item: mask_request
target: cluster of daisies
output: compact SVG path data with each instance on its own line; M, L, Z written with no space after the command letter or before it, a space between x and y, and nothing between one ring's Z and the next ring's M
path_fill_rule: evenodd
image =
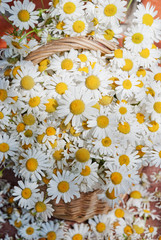
M8 20L14 25L13 34L8 34L3 37L7 44L7 48L1 53L3 61L0 65L2 69L0 76L0 128L2 133L0 137L0 160L2 171L6 168L11 169L19 179L16 186L12 189L13 202L19 206L22 212L16 211L12 223L17 224L22 221L27 228L20 227L19 235L27 239L37 239L40 226L33 219L46 222L42 225L42 235L50 233L47 239L61 239L63 222L56 221L55 223L47 222L53 215L55 210L52 205L53 200L57 205L61 201L67 203L75 198L79 198L81 193L85 193L100 189L101 191L98 198L108 203L112 207L120 202L120 194L125 194L132 188L134 192L134 199L141 199L137 204L142 204L142 192L140 196L137 187L141 179L138 173L143 166L161 166L161 82L160 51L154 43L161 40L161 20L156 17L157 12L149 3L145 6L139 4L135 13L132 25L124 34L125 38L123 47L115 49L113 53L104 55L100 51L78 50L71 49L70 51L57 53L43 60L35 65L30 61L24 59L30 52L53 39L71 36L86 36L91 35L95 38L103 38L107 40L117 41L120 36L121 24L126 15L126 1L118 0L94 0L90 1L72 0L55 0L50 3L50 9L35 10L35 4L26 0L22 2L16 1L9 5L10 0L1 0L0 8L3 15L6 10L9 14ZM91 221L99 232L103 232L109 224L109 216L98 216ZM75 225L67 239L77 239L82 240L87 235L73 237L76 231L88 233L89 227L82 225ZM133 225L142 226L138 223L129 223L127 230L121 233L127 240L128 234L139 233L138 226L134 232ZM61 237L56 237L52 231L58 231ZM99 220L107 222L98 227ZM127 214L122 210L118 209L119 214ZM149 193L145 192L146 198Z
M149 192L150 184L156 185L156 183L161 183L161 172L154 172L149 177L144 173L141 174L141 183L134 186L128 191L127 202L116 206L106 214L96 215L86 221L86 222L79 224L56 219L51 219L46 222L41 218L36 218L36 215L26 209L17 206L15 199L13 195L13 190L9 182L1 179L0 190L0 203L1 209L0 226L3 228L5 222L9 222L9 224L15 228L14 234L14 239L25 239L31 240L34 239L39 240L43 239L52 240L105 240L109 239L116 240L128 240L126 239L138 240L161 239L158 235L158 229L155 222L161 220L157 213L158 204L160 203L161 196L161 192L157 187L153 193ZM13 238L8 235L1 232L0 237L1 240L12 240ZM152 205L156 204L156 210L152 209ZM23 186L23 184L19 182L19 184Z

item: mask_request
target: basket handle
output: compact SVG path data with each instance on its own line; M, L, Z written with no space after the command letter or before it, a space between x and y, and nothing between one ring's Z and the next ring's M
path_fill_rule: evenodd
M110 53L117 48L117 45L115 43L108 41L104 39L96 39L91 36L86 37L82 36L79 37L68 37L56 40L54 40L39 48L32 52L27 56L25 60L29 60L33 62L33 64L37 64L42 61L42 60L51 56L55 53L64 52L64 51L68 51L73 48L74 49L75 49L95 50L95 51L99 50L104 54L108 54Z

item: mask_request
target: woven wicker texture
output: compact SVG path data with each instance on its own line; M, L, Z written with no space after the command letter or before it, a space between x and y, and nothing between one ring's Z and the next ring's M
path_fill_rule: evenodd
M96 215L101 214L107 214L111 209L106 202L99 200L97 194L102 192L100 190L94 190L96 191L85 193L81 193L81 198L73 199L70 203L64 203L63 199L57 205L54 200L50 202L55 210L53 213L53 217L66 220L73 221L80 223ZM113 50L117 48L116 44L106 40L100 39L95 39L92 37L69 37L67 38L63 38L58 40L54 40L47 44L30 53L26 58L26 60L29 60L36 64L49 57L56 53L67 51L71 49L94 50L100 50L104 54L112 53ZM46 189L41 187L41 191L46 191Z

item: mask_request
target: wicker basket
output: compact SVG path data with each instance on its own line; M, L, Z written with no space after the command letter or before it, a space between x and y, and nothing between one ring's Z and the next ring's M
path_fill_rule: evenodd
M104 202L98 199L97 194L101 193L101 190L94 190L96 191L85 193L81 193L79 198L73 199L70 203L64 203L63 199L57 205L54 199L50 202L55 210L53 213L53 217L66 220L73 221L80 223L98 214L105 214L111 209L106 202ZM91 37L70 37L52 41L45 45L30 53L25 59L33 62L33 64L37 64L43 60L51 56L55 53L63 52L68 51L71 49L94 50L100 50L102 54L106 54L110 53L117 48L117 45L113 43L106 40L100 39L95 39ZM45 188L41 188L41 191L46 191Z

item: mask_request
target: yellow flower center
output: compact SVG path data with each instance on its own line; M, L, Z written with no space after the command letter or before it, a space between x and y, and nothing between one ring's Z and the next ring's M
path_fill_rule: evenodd
M159 127L159 125L156 121L152 121L151 120L150 125L153 125L150 127L148 126L149 131L154 132L158 131Z
M142 58L148 58L150 54L150 52L148 48L143 49L140 53L139 53Z
M123 71L129 71L133 68L133 64L132 60L129 59L125 59L125 64L122 68Z
M134 192L133 190L130 194L130 197L135 199L139 199L143 197L142 196L140 192L136 190Z
M62 28L66 25L65 24L62 20L62 22L58 22L56 26L57 29L62 30L64 29Z
M51 231L47 233L47 240L56 240L56 233L53 231Z
M123 210L120 208L119 208L115 210L115 216L118 218L123 218L125 214Z
M86 62L87 60L87 56L84 54L79 54L78 58L82 61L80 62Z
M8 151L9 149L9 145L6 143L0 143L0 152L3 152L4 153Z
M4 89L0 89L0 99L1 101L5 101L8 96L7 91Z
M72 60L67 58L68 59L64 59L61 63L61 68L64 70L71 70L73 67L73 61Z
M111 17L115 15L117 12L117 7L113 4L108 4L104 9L104 13L107 17Z
M146 13L148 14L144 14L142 19L142 23L148 26L151 26L153 23L153 18L150 14Z
M106 40L112 40L115 34L113 30L112 29L108 29L103 32L105 32L104 37Z
M155 102L153 106L154 109L157 113L161 113L161 102Z
M73 25L73 30L77 33L82 33L80 32L84 31L85 27L85 23L83 21L79 20L78 20L74 22Z
M156 75L155 73L154 79L157 81L161 81L161 73L157 73Z
M136 74L139 78L141 76L145 77L146 75L146 70L144 69L139 69L136 73Z
M84 130L89 130L90 129L87 124L87 120L82 122L82 126Z
M68 182L66 181L62 181L58 184L58 188L57 186L59 192L64 193L68 191L70 187Z
M56 131L54 127L48 127L46 130L46 132L47 136L51 136L56 134Z
M46 209L47 208L45 203L40 201L39 201L35 204L35 208L36 212L44 212Z
M0 110L0 119L3 119L4 117L3 111L2 113Z
M103 115L98 117L97 118L97 126L101 128L105 128L109 125L109 121L108 117L107 117Z
M89 166L85 166L85 167L86 168L82 169L81 174L83 176L89 176L91 172L91 168Z
M83 101L78 99L77 99L73 101L72 101L70 105L70 110L73 115L79 115L83 113L85 109L85 105Z
M53 153L53 157L56 161L60 161L64 156L63 153L63 149L59 149L61 150L57 150Z
M5 77L9 77L11 72L11 69L7 69L4 71L4 75Z
M127 113L127 108L125 107L120 107L119 110L120 114L124 115L125 114Z
M30 227L29 226L26 230L26 234L31 235L34 233L34 228Z
M66 2L63 7L63 9L66 14L70 14L74 13L76 9L76 5L72 2Z
M97 232L102 233L106 228L106 227L105 223L101 222L99 222L96 226L96 228Z
M32 130L28 129L27 129L24 134L26 138L27 137L32 137L33 135L33 134Z
M40 97L39 96L35 96L37 97L30 98L29 103L30 107L34 108L35 107L39 105L40 103Z
M41 144L44 142L42 142L45 135L45 133L38 135L37 138L37 142Z
M86 87L91 90L93 90L98 89L100 85L100 81L98 77L93 75L92 75L88 77L87 76L85 83Z
M132 230L131 226L127 225L124 229L124 232L127 236L131 236L129 235L133 234L133 228Z
M28 11L26 10L20 10L18 14L18 17L20 21L25 22L29 21L30 17L30 15Z
M48 99L48 103L44 104L46 107L46 112L51 113L55 112L56 109L58 105L57 101L54 99Z
M50 181L51 180L45 177L42 177L42 181L46 184L48 184Z
M127 79L123 81L123 88L128 90L131 89L132 85L131 81L128 79Z
M107 198L112 200L116 199L115 193L114 192L114 188L111 193L110 193L108 189L107 188L105 195L106 193L106 196Z
M32 193L31 189L29 188L24 188L21 193L22 197L25 199L29 199L31 197Z
M117 49L115 50L114 51L114 56L117 58L123 58L123 50L121 49Z
M82 149L79 149L76 151L75 156L76 160L83 163L83 162L87 162L89 160L90 156L90 154L88 150L84 148L80 148Z
M142 88L143 88L144 84L141 80L138 80L136 81L140 83L136 85L137 87Z
M137 226L139 225L133 225L133 228L137 234L142 234L144 232L144 228L142 227Z
M22 226L22 222L20 221L15 220L14 222L14 226L18 228L20 228Z
M140 44L143 40L144 39L143 34L139 33L135 33L134 35L133 33L132 39L133 43L138 44Z
M148 87L147 88L148 91L145 91L147 95L149 94L154 97L155 96L155 92L152 88Z
M55 9L56 6L59 2L59 0L53 0L53 5Z
M33 158L29 158L31 159L28 159L26 163L26 167L28 171L33 172L37 169L38 165L38 163L37 159Z
M120 184L122 180L122 176L121 173L117 172L113 172L110 177L111 180L114 185Z
M61 95L65 93L65 92L68 88L67 84L63 82L61 82L57 84L55 89L57 93Z
M129 166L130 161L129 157L126 155L121 155L119 158L119 162L121 166L124 164L127 166L128 164Z
M123 123L125 124L119 123L118 125L118 129L121 133L125 134L128 134L130 131L130 125L126 122Z
M144 114L140 113L137 113L136 115L137 121L141 124L145 122L145 118Z
M102 141L101 141L103 146L105 147L109 147L112 143L112 140L108 137L104 137L106 138L102 139Z
M23 117L24 124L29 125L33 125L35 122L36 121L34 115L30 114L27 115L26 113Z
M20 83L22 88L24 88L26 90L30 90L34 87L35 83L33 78L31 76L27 75L25 76L21 79L21 83Z
M151 234L154 230L154 228L153 227L149 227L149 229L148 229Z
M22 48L19 43L15 41L11 41L12 45L16 48L18 49L22 49Z
M81 135L81 132L77 132L76 134L76 131L73 126L70 128L70 132L73 136L77 137Z
M112 96L101 96L103 97L99 100L99 104L104 105L102 106L107 106L108 105L112 102L113 98Z
M83 236L80 234L75 234L72 238L72 240L83 240Z

